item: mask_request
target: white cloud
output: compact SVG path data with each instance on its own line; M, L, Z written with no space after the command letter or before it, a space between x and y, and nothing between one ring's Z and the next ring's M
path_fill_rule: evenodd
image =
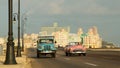
M64 0L53 0L49 1L49 0L48 1L42 0L36 0L32 1L26 0L23 4L23 8L27 9L27 11L28 9L30 13L35 13L48 14L57 14L62 13L62 8L59 6L63 5L61 4L64 3Z
M118 9L108 7L110 6L103 5L98 2L95 1L97 0L83 0L85 1L81 0L77 2L75 3L77 4L71 5L75 7L73 7L65 10L68 12L69 10L69 13L73 13L84 14L96 15L100 15L113 14L120 14L120 8ZM113 5L114 5L114 4L113 3Z
M95 0L89 0L88 4L90 5L86 5L88 6L84 9L81 10L84 10L85 13L92 14L105 14L106 13L108 9L104 7L99 5L100 4L97 4Z
M53 14L59 14L63 13L63 10L61 6L62 4L63 6L64 0L58 0L60 1L52 2L47 6L50 6L50 12L48 13Z
M62 10L59 6L59 5L55 3L51 3L50 5L51 9L50 8L51 12L51 13L55 13L56 14L61 12Z
M120 14L119 9L115 10L109 8L104 5L105 6L101 5L98 1L97 3L96 0L26 0L23 2L22 0L22 6L25 12L26 11L27 11L31 14L37 13L38 14L74 14L72 13L81 14L92 14L96 15L115 14ZM69 2L73 2L72 4Z
M104 14L107 10L108 9L104 7L99 5L100 4L97 4L95 0L83 0L85 1L81 0L77 2L75 3L77 4L69 5L73 7L67 9L63 8L67 11L65 12L74 13L87 14Z

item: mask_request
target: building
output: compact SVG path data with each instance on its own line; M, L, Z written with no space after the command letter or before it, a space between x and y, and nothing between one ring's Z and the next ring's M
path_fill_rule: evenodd
M98 32L97 27L94 26L87 31L89 32L85 33L83 32L82 28L79 28L77 33L76 34L70 33L70 27L58 27L57 23L54 23L53 27L41 27L41 32L39 32L39 35L51 35L55 36L55 40L58 42L56 44L57 46L60 45L64 47L70 42L80 42L87 48L101 48L102 46L102 40L99 35Z
M84 36L83 42L84 40L84 45L88 48L101 48L102 46L102 40L99 35L98 32L97 27L93 26L93 27L89 29L87 34L88 35Z
M52 27L48 26L49 27L41 27L40 29L40 33L38 34L49 35L50 35L54 32L61 31L63 29L68 32L70 32L70 27L68 26L63 27L59 27L57 23L54 23Z
M69 32L68 32L63 29L59 30L61 31L53 32L52 34L55 38L56 43L57 41L56 46L56 47L59 46L64 47L68 44L69 40L68 42L68 38L69 34L68 36Z
M55 23L54 23L52 27L48 26L50 27L41 27L39 34L40 35L51 35L55 36L55 40L57 43L56 42L56 47L59 46L59 45L63 47L68 44L68 35L70 31L70 27L69 26L61 27L57 25L59 24Z
M5 42L4 38L0 38L0 45L3 45Z

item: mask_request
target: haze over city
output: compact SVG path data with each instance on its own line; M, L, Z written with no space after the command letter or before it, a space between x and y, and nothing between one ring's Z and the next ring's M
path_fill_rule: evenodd
M106 41L111 42L117 45L119 45L120 43L120 35L119 37L120 31L117 29L120 29L120 8L120 0L21 0L21 16L24 14L26 14L27 21L25 23L25 32L28 33L39 33L40 31L40 27L45 26L53 26L53 23L56 22L57 22L59 26L70 26L70 29L71 33L77 33L78 28L82 28L85 33L87 33L88 29L92 27L92 26L96 26L98 30L98 32L101 38ZM8 0L0 0L0 37L7 36L8 32ZM14 8L14 9L13 13L17 13L18 5L17 7L18 3L17 0L13 0ZM17 21L14 25L13 23L14 29L14 36L17 36Z

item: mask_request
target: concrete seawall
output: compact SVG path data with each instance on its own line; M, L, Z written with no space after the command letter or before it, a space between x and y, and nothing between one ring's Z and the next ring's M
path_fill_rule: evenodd
M104 49L100 48L91 48L87 50L94 51L120 51L120 48L109 48L111 49L105 48L107 49L103 48Z

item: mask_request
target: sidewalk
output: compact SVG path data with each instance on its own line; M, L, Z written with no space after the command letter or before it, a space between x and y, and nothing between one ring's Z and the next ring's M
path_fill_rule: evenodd
M0 68L31 68L31 66L30 61L31 63L30 59L29 59L24 55L21 56L23 57L16 57L16 60L17 64L11 65L4 65L5 57L3 54L1 57L0 55Z

